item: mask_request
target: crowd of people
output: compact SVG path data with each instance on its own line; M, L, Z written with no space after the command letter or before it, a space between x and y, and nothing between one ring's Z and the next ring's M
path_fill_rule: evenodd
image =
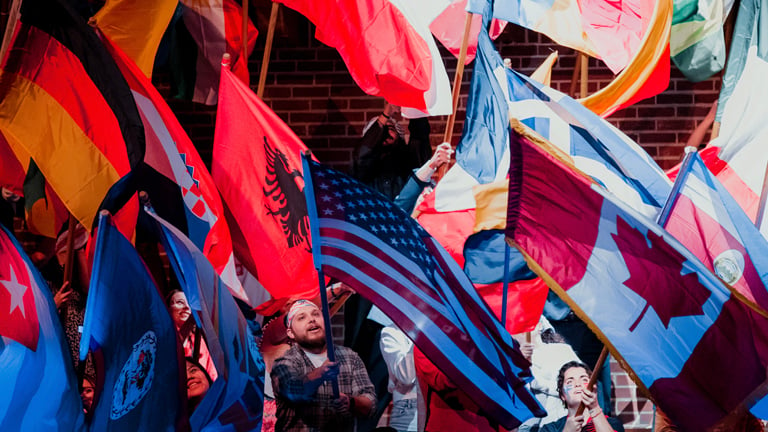
M402 330L369 301L352 292L346 285L336 282L326 290L332 303L353 295L345 302L345 344L330 347L319 299L291 299L281 310L261 319L264 323L260 348L266 365L263 431L496 431L505 430L441 371L414 344ZM623 432L623 424L613 416L609 362L597 363L603 345L567 305L551 292L538 325L527 335L514 335L524 356L530 361L533 380L527 385L547 412L547 417L530 419L517 428L521 431L572 431ZM424 189L431 187L434 171L450 161L452 150L448 143L440 144L433 152L429 139L430 129L427 117L407 119L407 133L398 107L386 103L382 113L367 124L354 161L353 175L394 201L407 212L411 212ZM79 226L74 232L75 265L71 282L63 282L62 268L66 260L68 229L55 242L42 238L27 243L30 257L51 285L71 349L73 362L81 377L81 397L86 414L94 406L95 371L91 361L80 363L77 356L89 276L85 256L87 233ZM171 274L155 274L156 280L167 281L166 304L186 360L188 413L192 413L218 377L201 329L196 326L185 293L176 288ZM0 211L1 222L12 228L20 198L4 190ZM742 431L763 430L759 422L744 411L731 420ZM673 424L660 413L665 430L675 430ZM596 386L588 386L594 368L598 371Z

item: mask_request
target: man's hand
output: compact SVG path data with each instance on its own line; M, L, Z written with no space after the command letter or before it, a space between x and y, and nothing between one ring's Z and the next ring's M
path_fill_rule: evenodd
M331 362L327 359L322 365L307 374L307 378L312 381L328 381L334 379L338 376L339 372L339 364L336 362Z
M348 415L352 415L351 408L351 397L344 393L340 393L339 398L337 399L332 399L331 404L332 409L338 414L347 416Z
M429 163L429 167L434 170L438 168L442 165L449 162L451 160L451 156L453 152L450 143L445 142L438 145Z

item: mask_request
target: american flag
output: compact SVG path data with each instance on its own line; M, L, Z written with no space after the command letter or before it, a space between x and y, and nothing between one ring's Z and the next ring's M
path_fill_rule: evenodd
M307 200L312 230L315 265L329 275L342 281L370 300L392 319L442 372L478 403L489 417L507 428L513 428L534 415L543 415L544 411L525 387L524 378L529 376L529 364L519 351L515 342L492 313L458 265L448 254L418 223L386 197L345 175L305 158L304 167Z

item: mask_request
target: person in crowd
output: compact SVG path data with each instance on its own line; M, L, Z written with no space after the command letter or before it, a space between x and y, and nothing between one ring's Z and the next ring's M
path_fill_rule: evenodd
M557 383L558 372L561 366L571 361L580 361L573 350L553 328L545 317L541 316L539 322L531 334L531 342L526 342L524 335L513 335L520 343L521 352L532 363L531 370L534 379L529 383L529 388L547 413L545 418L532 418L522 424L519 428L519 432L535 431L545 424L555 421L567 414L567 410L563 405L558 392Z
M392 323L383 328L381 332L380 348L389 373L389 382L388 389L393 397L393 405L388 425L399 432L415 432L419 430L419 406L423 406L414 363L414 343L397 326Z
M594 369L604 346L584 321L580 319L566 303L550 290L544 307L543 314L549 321L557 333L562 336L573 349L578 357L591 368ZM599 370L597 385L598 404L608 416L612 414L611 393L612 382L608 357Z
M430 129L427 117L415 118L408 120L409 137L406 139L404 131L399 121L401 117L401 110L398 106L386 103L383 112L368 123L364 130L360 145L356 151L353 167L353 175L357 178L391 199L395 198L401 191L413 169L417 168L428 160L432 151L429 139Z
M353 350L337 345L334 350L335 362L329 362L326 342L325 325L321 312L317 305L307 300L295 301L284 318L287 334L293 344L286 353L275 361L271 373L274 394L277 402L277 418L276 431L356 431L356 419L368 417L373 414L376 401L373 385L359 356ZM339 398L334 397L331 383L335 380L338 384Z
M185 357L197 358L213 381L219 376L218 375L204 339L198 331L194 321L191 317L191 309L188 303L186 296L182 290L175 289L168 294L166 303L173 321L179 338L182 343Z
M578 361L570 361L562 366L559 371L557 381L557 387L560 398L568 411L567 415L554 422L545 425L539 430L543 432L624 432L623 425L619 419L606 416L598 403L595 388L587 388L590 380L591 370L587 365ZM582 403L585 407L582 414L576 415L578 408Z
M191 357L186 357L186 370L187 378L186 385L187 389L188 413L191 415L194 410L198 405L210 388L213 382L211 377L200 363Z
M92 408L95 388L95 378L89 374L85 374L81 382L80 395L83 407L84 412L87 416L91 412Z

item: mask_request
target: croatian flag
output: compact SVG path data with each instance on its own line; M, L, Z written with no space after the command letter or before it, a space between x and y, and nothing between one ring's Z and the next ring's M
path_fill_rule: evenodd
M518 135L516 128L511 141L513 158L511 163L507 235L530 257L533 267L590 327L622 363L638 386L649 392L654 402L683 430L697 431L706 430L741 405L748 407L768 391L768 320L733 295L726 286L675 238L556 156L557 150L547 142L535 143L527 136Z
M4 226L0 225L0 389L0 431L35 431L39 430L69 432L84 430L83 410L78 391L78 385L70 354L50 290L16 239Z
M143 123L146 140L145 168L141 173L140 180L142 187L163 215L172 215L178 217L169 217L177 227L183 228L199 249L203 251L230 288L235 296L250 304L249 297L260 298L256 293L246 294L237 277L235 267L232 242L219 193L207 168L202 161L194 145L163 98L134 62L113 43L104 37L104 43L128 83ZM181 210L182 215L174 215Z
M709 171L698 153L692 152L683 164L676 185L679 190L670 198L669 218L662 217L661 224L707 266L713 272L759 310L768 311L768 291L764 281L768 281L768 242L724 187Z
M534 415L541 416L545 413L524 385L530 366L519 351L517 345L477 292L461 269L448 254L417 222L383 195L345 175L304 158L306 193L312 231L314 263L328 275L348 284L388 315L414 342L417 347L454 383L478 403L489 417L507 428L513 428Z
M403 0L278 0L284 5L301 13L316 25L316 39L338 50L355 82L367 94L382 97L392 104L407 108L412 108L429 115L449 115L452 111L451 89L442 59L429 27L430 23L450 4L449 0L414 1Z

